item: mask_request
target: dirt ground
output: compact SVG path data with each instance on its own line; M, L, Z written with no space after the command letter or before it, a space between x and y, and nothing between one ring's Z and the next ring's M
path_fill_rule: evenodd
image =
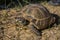
M18 20L13 19L17 16L21 16L17 13L20 13L20 9L18 8L14 8L12 9L4 10L0 10L0 40L60 40L60 23L59 25L55 25L51 28L50 28L43 30L42 31L41 36L36 35L33 31L25 26L24 28L23 26L18 23L20 22L15 22ZM57 15L60 16L60 6L53 6L49 4L44 2L45 3L40 3L43 5L52 13ZM7 13L8 13L8 14L7 15Z

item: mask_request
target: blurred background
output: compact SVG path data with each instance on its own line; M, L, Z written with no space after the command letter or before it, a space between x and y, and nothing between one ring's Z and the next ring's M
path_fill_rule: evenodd
M9 8L17 6L23 7L22 6L32 3L40 3L46 1L48 2L50 0L0 0L0 9L5 8Z

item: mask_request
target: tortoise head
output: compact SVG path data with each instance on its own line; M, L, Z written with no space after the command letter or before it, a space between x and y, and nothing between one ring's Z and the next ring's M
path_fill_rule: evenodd
M29 23L29 21L23 17L15 17L16 20L24 26L28 25Z

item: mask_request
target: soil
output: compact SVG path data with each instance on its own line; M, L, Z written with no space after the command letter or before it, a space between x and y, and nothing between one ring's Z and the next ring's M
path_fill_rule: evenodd
M54 26L50 28L50 27L46 29L42 30L40 34L41 34L41 36L37 35L29 28L26 27L28 26L22 26L19 22L15 22L17 21L15 18L15 17L21 15L19 14L20 12L20 8L13 8L5 10L0 10L0 40L60 40L60 24L56 25L54 25ZM40 4L44 5L50 12L50 13L55 14L59 16L60 16L60 6L54 6L49 4L49 3L44 2Z

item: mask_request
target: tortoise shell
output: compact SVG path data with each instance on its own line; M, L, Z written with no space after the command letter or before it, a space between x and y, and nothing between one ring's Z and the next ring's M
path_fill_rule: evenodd
M24 6L21 10L20 12L22 13L24 18L30 22L28 25L30 26L33 25L38 29L42 29L47 28L45 27L52 25L50 24L54 23L54 19L55 19L50 13L47 9L47 8L42 5L36 4L31 4Z

